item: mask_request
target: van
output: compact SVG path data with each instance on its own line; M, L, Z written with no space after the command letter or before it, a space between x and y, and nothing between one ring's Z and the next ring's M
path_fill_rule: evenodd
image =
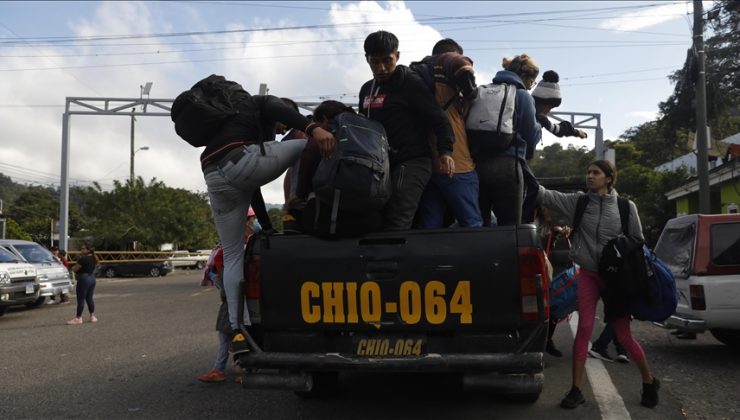
M47 298L62 293L71 293L74 289L68 269L48 250L38 243L24 240L5 239L0 241L0 246L18 257L23 261L28 263L34 266L37 272L37 281L39 284L39 296L35 301L28 304L27 306L38 306L44 303Z
M22 305L31 303L38 299L39 284L36 281L36 269L32 266L8 251L0 247L0 316L4 315L11 306Z

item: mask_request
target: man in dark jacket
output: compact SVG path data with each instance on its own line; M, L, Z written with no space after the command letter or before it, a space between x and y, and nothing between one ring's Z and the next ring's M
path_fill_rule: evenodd
M362 86L359 97L359 112L383 124L387 133L390 147L389 154L393 189L393 193L383 212L384 230L403 230L411 228L420 198L432 174L432 156L427 134L431 129L437 137L438 164L442 172L450 176L454 173L454 162L451 156L454 139L451 127L440 107L420 77L405 66L397 65L399 54L397 36L385 31L371 33L365 40L364 47L366 58L374 77Z

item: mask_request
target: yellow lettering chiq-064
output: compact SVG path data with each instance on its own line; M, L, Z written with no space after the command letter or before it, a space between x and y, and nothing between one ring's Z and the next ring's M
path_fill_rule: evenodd
M302 284L300 295L302 318L308 324L322 323L329 324L379 323L384 314L398 314L402 322L412 325L417 324L423 319L430 324L437 325L446 322L449 315L459 315L459 324L472 324L473 307L471 301L471 290L470 281L465 280L457 282L449 300L445 284L439 281L429 281L423 285L414 281L406 281L400 284L397 301L383 301L380 285L373 281L367 281L360 284L356 282L306 282Z

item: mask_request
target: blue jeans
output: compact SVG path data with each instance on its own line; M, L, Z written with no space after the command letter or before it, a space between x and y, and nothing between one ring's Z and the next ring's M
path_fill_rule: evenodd
M83 313L85 303L87 303L89 313L92 315L95 311L95 307L93 297L94 291L96 284L96 279L93 274L82 273L78 273L77 276L76 292L77 300L77 307L76 316L81 317Z
M214 369L225 372L228 356L229 344L231 340L230 334L219 331L219 347L214 366Z
M259 188L275 179L298 160L307 140L292 140L288 142L264 142L266 155L262 156L258 144L241 147L241 156L234 157L232 152L218 164L218 170L204 174L216 227L223 249L224 268L223 277L224 289L229 311L229 318L232 328L237 328L237 313L239 305L239 285L243 280L244 252L244 236L246 229L247 212L253 193ZM244 312L247 326L250 322L246 308Z
M460 227L482 227L482 220L478 201L479 185L478 177L475 171L456 174L451 177L445 174L434 173L423 194L419 208L419 224L421 228L442 228L444 224L444 218L446 207L450 208Z

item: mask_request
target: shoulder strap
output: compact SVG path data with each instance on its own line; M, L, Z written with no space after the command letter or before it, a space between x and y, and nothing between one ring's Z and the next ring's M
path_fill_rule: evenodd
M579 226L584 213L587 206L589 202L589 195L585 194L578 198L576 206L573 222L572 228L572 232L575 233Z
M618 206L620 217L621 224L622 228L622 232L626 235L628 234L629 223L630 209L629 200L622 197L618 197Z

